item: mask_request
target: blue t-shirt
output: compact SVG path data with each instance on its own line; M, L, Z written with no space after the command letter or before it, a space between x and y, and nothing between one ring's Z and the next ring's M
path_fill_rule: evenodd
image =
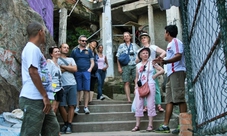
M78 72L82 72L87 71L90 67L91 62L89 61L92 59L94 59L94 57L91 50L86 48L82 50L79 50L81 49L77 47L72 51L71 56L75 61L77 65Z

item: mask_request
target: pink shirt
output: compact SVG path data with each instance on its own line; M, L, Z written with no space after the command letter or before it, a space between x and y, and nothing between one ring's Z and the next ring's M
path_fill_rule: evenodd
M105 55L103 55L101 59L98 55L97 63L98 65L98 69L103 69L105 66Z

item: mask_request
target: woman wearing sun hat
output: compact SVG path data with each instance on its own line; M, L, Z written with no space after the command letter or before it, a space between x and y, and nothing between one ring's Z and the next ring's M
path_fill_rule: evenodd
M150 43L151 39L149 35L146 33L142 33L139 38L140 38L140 40L143 46L142 48L146 47L149 48L150 48L151 52L151 56L149 58L151 61L155 59L157 54L160 56L158 57L164 58L166 55L166 51L155 45L151 45ZM156 79L155 82L156 82L155 87L156 85L156 90L155 101L157 105L157 108L159 112L163 112L164 110L161 106L161 96L159 84L158 79Z
M156 116L155 103L155 79L160 75L164 73L164 71L162 67L161 67L157 64L153 64L152 61L149 60L151 53L150 49L145 47L138 51L138 57L140 61L136 66L135 93L135 97L134 99L136 100L135 109L136 125L132 130L132 132L141 130L140 129L139 127L140 125L140 118L144 116L143 110L144 102L144 101L146 97L147 102L147 107L148 111L147 111L149 119L148 126L146 130L148 131L152 131L153 129L153 117ZM137 80L138 82L140 79L141 83L142 84L143 84L147 81L149 85L150 93L145 97L141 97L140 96L138 90ZM158 72L154 74L154 71L155 69L159 71ZM148 75L149 73L149 77Z

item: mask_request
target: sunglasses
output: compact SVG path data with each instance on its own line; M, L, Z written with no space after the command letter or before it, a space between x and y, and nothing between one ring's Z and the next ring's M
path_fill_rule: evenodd
M82 42L87 42L87 40L79 40Z

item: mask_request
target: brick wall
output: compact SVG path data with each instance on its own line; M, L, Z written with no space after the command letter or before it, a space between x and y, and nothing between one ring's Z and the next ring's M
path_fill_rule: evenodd
M191 118L192 120L192 115L188 113L181 113L180 112L179 117L180 131L179 136L192 136L192 132L187 129L190 129L192 130L192 122Z

